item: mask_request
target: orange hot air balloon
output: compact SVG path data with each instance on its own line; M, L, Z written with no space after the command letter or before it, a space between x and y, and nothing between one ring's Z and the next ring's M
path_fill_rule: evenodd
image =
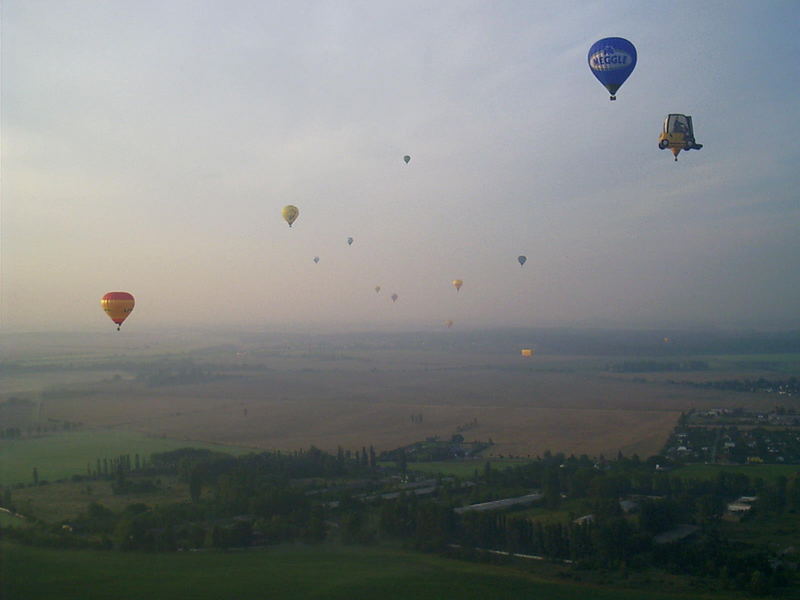
M456 289L458 291L460 290L464 282L460 279L456 279L452 281L452 284Z
M530 357L533 355L534 351L535 350L529 349L521 349L521 355L524 357Z
M122 324L132 311L134 307L135 303L134 297L130 293L117 291L106 293L101 299L101 306L109 317L117 326L118 332Z

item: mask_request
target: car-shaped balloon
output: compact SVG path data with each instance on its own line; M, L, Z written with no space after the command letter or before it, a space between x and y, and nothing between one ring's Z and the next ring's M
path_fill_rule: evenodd
M702 144L697 144L695 140L692 120L691 116L680 114L670 114L665 118L663 129L659 139L658 146L661 149L671 149L676 161L681 150L687 151L693 149L698 150L702 148Z

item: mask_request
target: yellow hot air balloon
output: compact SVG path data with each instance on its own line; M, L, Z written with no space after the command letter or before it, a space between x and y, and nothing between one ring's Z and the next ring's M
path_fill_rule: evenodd
M133 310L135 302L134 298L129 292L107 292L101 299L101 307L115 324L117 324L117 330L120 330L121 325Z
M527 349L521 349L521 356L526 357L530 357L534 354L534 350L533 349L529 349L525 348Z
M290 205L286 205L282 210L282 215L283 219L287 222L290 228L295 221L299 215L299 210L296 206Z
M460 279L453 279L452 284L456 289L458 291L460 290L464 282Z

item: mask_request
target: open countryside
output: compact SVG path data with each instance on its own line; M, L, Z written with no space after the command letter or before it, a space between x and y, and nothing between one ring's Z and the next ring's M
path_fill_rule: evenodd
M654 532L682 520L717 527L731 539L750 545L753 540L784 553L789 566L800 519L793 508L798 469L769 452L747 447L737 465L722 443L713 451L692 447L692 439L707 443L709 420L722 419L716 429L748 423L752 430L778 416L800 414L800 397L778 385L731 385L731 381L790 381L798 375L798 354L741 357L708 355L695 343L685 350L652 348L647 335L606 331L610 346L621 345L636 354L573 353L573 346L592 347L592 343L553 331L532 329L523 336L543 340L534 362L511 351L520 333L488 332L479 347L469 347L473 334L361 335L333 336L311 343L301 336L195 336L185 349L162 348L131 336L141 350L129 356L92 351L92 338L63 339L52 345L40 342L1 364L0 379L14 382L0 397L0 477L7 511L1 521L15 555L48 562L40 542L88 548L73 553L76 597L92 597L89 559L116 569L122 523L143 523L127 551L202 549L192 560L175 558L179 582L184 564L203 569L252 569L265 558L286 568L246 576L242 596L249 585L288 585L293 561L312 555L316 561L339 560L346 584L331 576L316 591L326 598L358 594L365 582L354 556L378 563L400 543L467 562L445 562L418 597L436 597L438 586L455 589L458 568L473 573L476 599L498 569L508 575L508 598L549 586L551 597L656 597L644 589L656 581L668 597L683 597L693 585L702 598L762 589L788 598L793 575L782 566L780 578L752 566L738 574L733 566L703 572L694 584L684 576L641 565L637 575L598 577L577 546L561 551L533 530L507 546L515 526L577 528L569 535L588 535L594 519L619 519L636 541L635 526ZM223 511L221 499L244 492L224 491L214 472L231 460L244 460L243 469L263 451L306 476L280 480L299 511L279 528L280 504ZM691 495L703 493L705 482L724 482L726 494L762 496L783 481L784 509L750 500L745 521L719 520L727 509L669 500L678 488ZM408 531L394 521L390 510L419 510L440 505L444 498L457 522ZM43 579L34 585L13 577L10 589L26 598L46 597L54 588ZM715 385L688 385L662 376L685 378L700 372ZM590 551L607 567L619 564L619 556L597 548ZM599 500L610 492L624 508L619 517ZM748 361L747 379L735 379L730 363ZM415 570L434 556L411 553L406 557ZM399 574L376 568L376 587ZM124 590L156 583L143 573ZM547 479L548 469L561 466L558 485ZM251 549L246 554L217 554L231 546ZM788 334L777 344L787 348L800 342ZM168 513L174 521L167 539L162 524ZM305 597L302 586L280 597ZM696 537L698 525L681 525L687 533ZM635 556L642 546L617 550ZM734 504L738 497L722 495L720 501ZM411 497L421 508L402 508ZM273 510L272 522L256 516ZM674 533L679 548L686 533ZM119 598L136 596L119 588ZM410 592L400 584L397 598Z

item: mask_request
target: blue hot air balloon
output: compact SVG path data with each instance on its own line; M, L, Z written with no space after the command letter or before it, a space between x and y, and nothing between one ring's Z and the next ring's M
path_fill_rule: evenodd
M622 38L613 37L602 39L594 43L589 50L588 61L591 71L607 89L611 95L610 100L616 100L616 92L626 80L634 69L637 61L637 55L636 50L632 43Z

